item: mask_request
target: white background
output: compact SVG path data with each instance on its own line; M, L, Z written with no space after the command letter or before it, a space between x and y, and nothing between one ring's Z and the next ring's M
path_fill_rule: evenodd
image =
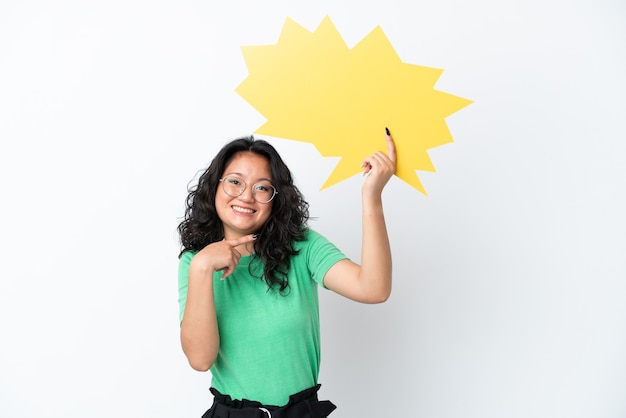
M351 47L379 24L404 62L444 69L436 88L475 102L446 119L456 142L431 150L436 173L419 173L430 196L425 197L395 177L385 191L386 211L394 258L394 293L386 305L357 305L328 292L322 292L322 396L338 403L337 418L389 416L441 418L576 417L626 417L626 131L625 127L626 9L622 1L375 1L263 2L153 1L1 1L0 8L0 168L2 257L0 267L0 417L199 417L209 404L209 375L191 371L179 347L176 276L178 245L175 229L182 215L187 184L228 139L252 133L265 119L233 90L248 74L239 46L275 43L287 16L312 31L327 14ZM319 192L335 161L322 158L312 145L268 137L283 155L311 206L312 225L358 261L360 234L360 177Z

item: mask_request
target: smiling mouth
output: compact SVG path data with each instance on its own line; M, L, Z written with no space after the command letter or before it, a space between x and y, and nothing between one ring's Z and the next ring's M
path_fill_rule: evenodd
M232 208L235 212L248 214L252 214L256 212L256 210L241 207L237 206L232 206Z

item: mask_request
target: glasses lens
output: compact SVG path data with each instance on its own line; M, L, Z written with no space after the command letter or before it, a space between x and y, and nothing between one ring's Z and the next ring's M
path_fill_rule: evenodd
M253 187L253 193L256 200L261 203L267 203L272 200L276 193L275 188L268 182L264 182L256 183Z
M224 192L233 197L236 197L242 194L246 187L246 183L241 179L237 177L230 176L223 179L222 181Z

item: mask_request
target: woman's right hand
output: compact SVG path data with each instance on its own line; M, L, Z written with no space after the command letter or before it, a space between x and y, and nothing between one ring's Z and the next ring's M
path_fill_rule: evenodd
M194 256L191 262L190 268L203 270L208 272L219 271L223 271L222 279L227 278L234 270L238 264L242 255L236 248L254 241L255 235L247 235L236 239L223 240L218 242L211 243L205 247Z

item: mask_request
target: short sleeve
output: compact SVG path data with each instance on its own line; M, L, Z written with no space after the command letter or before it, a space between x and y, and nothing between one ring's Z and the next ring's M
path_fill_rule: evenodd
M188 279L189 269L190 263L196 252L186 251L181 256L179 260L178 273L178 292L179 314L179 322L182 322L184 312L186 304L187 299L188 285Z
M312 279L325 289L326 287L323 282L325 275L332 266L339 261L349 258L331 242L321 234L313 230L309 229L306 234L305 248L301 249L306 252L306 256L308 268L311 274Z

